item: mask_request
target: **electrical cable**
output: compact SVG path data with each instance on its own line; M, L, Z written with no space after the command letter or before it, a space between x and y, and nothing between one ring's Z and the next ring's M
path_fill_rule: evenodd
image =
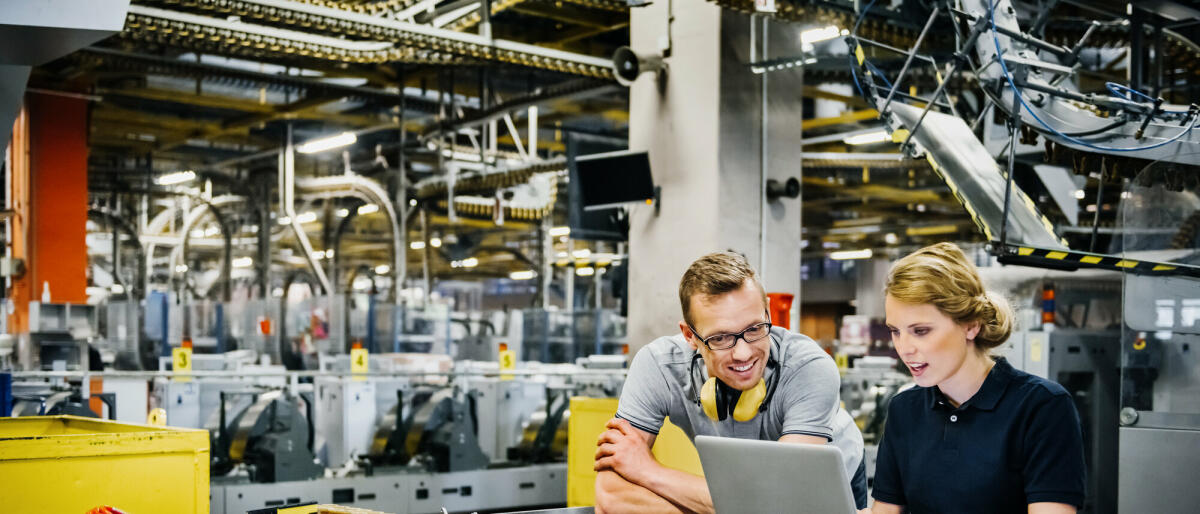
M1141 91L1113 82L1106 82L1105 86L1112 96L1132 101L1134 100L1128 96L1120 92L1122 91L1133 94L1145 99L1147 101L1153 102L1155 100Z
M893 88L892 84L880 70L876 67L869 60L864 60L864 62L870 71L878 76L886 85L889 90Z
M1105 86L1112 96L1126 100L1135 101L1127 95L1122 93L1122 91L1135 95L1144 99L1149 102L1153 103L1157 100L1138 90L1113 82L1106 82ZM1176 113L1183 114L1189 111L1164 110L1164 109L1160 112L1169 113Z
M1045 128L1060 137L1076 144L1104 152L1134 152L1148 150L1164 146L1178 140L1186 134L1190 133L1200 119L1194 115L1192 122L1173 137L1165 141L1151 145L1142 147L1126 148L1110 147L1089 143L1063 133L1048 124L1040 118L1026 102L1016 85L1014 80L1003 59L994 18L994 7L999 0L993 3L989 3L988 16L997 57L996 62L1000 64L1001 70L1013 93L1021 106L1040 124ZM1011 113L1016 116L1020 116L1020 112Z
M1099 128L1089 130L1074 132L1069 132L1065 134L1075 137L1083 137L1098 134L1121 126L1127 123L1127 119L1122 118L1114 122Z

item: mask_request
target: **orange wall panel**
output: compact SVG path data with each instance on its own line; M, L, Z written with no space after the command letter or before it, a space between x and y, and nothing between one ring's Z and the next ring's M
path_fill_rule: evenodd
M54 303L86 303L87 278L86 226L87 218L87 164L88 104L86 100L59 96L32 94L27 96L30 128L31 229L29 235L32 254L33 289L40 300L43 282L49 282Z
M87 216L87 163L88 105L86 100L39 94L28 94L25 101L25 138L14 134L11 151L16 155L27 155L27 165L14 165L10 185L15 209L13 255L26 261L26 274L14 284L12 295L17 310L11 324L13 333L28 331L27 310L29 300L40 300L44 283L49 283L52 303L86 303L87 278L86 228Z

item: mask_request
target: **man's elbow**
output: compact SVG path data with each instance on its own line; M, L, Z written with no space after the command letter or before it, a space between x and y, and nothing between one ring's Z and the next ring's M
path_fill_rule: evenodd
M613 471L599 471L595 481L595 510L597 514L620 512L620 497L625 480L620 475Z

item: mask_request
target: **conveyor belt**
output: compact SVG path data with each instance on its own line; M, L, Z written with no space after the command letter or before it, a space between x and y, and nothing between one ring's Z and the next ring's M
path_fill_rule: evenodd
M130 9L124 34L128 38L159 41L184 46L203 44L219 46L231 52L271 56L289 56L357 63L381 63L403 61L454 63L460 58L512 64L598 78L611 78L611 64L608 59L550 49L533 45L463 33L292 0L140 0Z

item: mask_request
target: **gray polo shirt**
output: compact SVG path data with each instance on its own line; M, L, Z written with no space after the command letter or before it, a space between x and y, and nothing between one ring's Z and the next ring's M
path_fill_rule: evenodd
M696 362L694 379L692 373L694 351L681 334L659 338L643 348L633 357L619 401L617 416L627 420L635 427L648 433L657 434L667 416L694 441L696 434L764 440L778 440L782 435L799 434L824 437L841 450L848 478L853 476L863 457L863 439L852 418L839 404L840 375L834 362L811 338L776 327L771 330L772 352L780 365L775 368L767 367L764 377L769 385L772 373L782 373L775 391L766 410L748 422L737 422L731 416L722 421L714 421L706 416L697 401L699 389L709 377L702 359Z

